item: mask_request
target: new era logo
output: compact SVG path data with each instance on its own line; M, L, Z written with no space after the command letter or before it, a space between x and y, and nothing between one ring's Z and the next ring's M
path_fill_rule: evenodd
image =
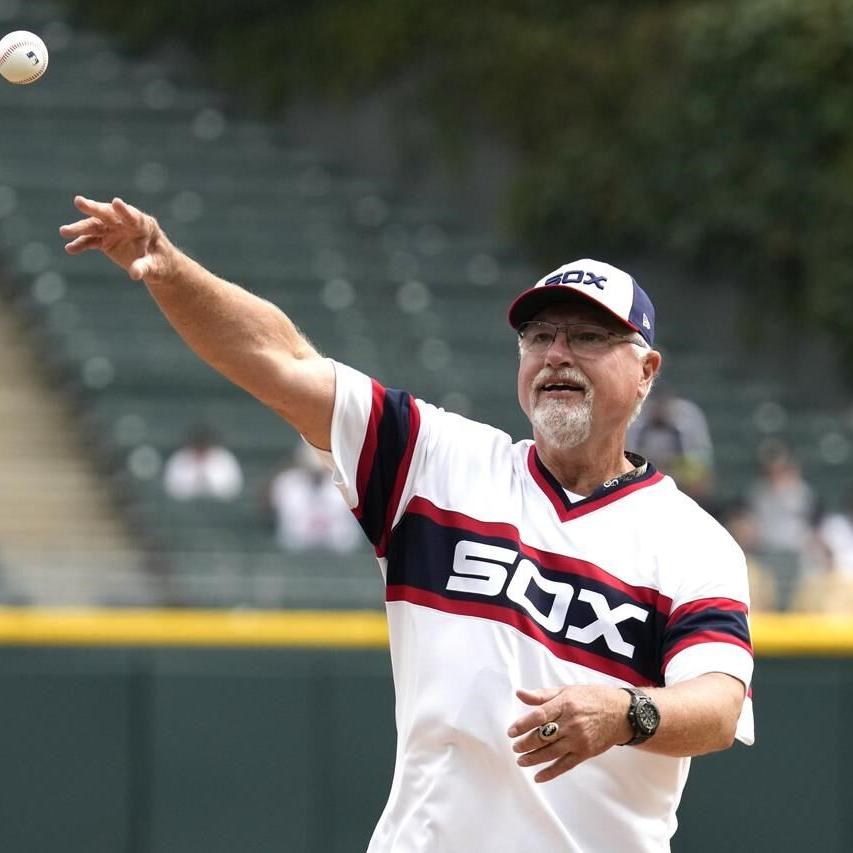
M644 312L642 318L642 323L643 327L647 329L651 329L651 325L647 315Z

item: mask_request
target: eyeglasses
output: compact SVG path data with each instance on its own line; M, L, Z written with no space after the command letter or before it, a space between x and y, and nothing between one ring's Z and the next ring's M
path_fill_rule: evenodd
M537 353L546 352L554 342L561 329L565 331L568 345L574 354L580 357L595 357L603 354L615 343L638 343L633 336L620 335L599 326L582 324L557 325L541 321L530 321L521 324L518 329L522 352Z

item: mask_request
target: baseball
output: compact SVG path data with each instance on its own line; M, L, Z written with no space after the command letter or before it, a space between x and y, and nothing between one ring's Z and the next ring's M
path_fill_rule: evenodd
M48 66L48 49L40 37L28 31L14 31L0 39L0 74L8 81L15 84L29 84L39 79L45 72Z

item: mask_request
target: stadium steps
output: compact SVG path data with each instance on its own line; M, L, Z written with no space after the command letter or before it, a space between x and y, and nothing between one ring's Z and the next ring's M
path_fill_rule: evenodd
M73 418L65 405L49 390L17 323L9 314L0 310L0 563L3 569L2 586L15 597L24 601L60 603L87 603L93 599L86 591L99 589L99 584L77 586L79 574L95 571L99 555L107 555L101 568L109 571L97 597L105 593L110 600L122 600L116 589L121 586L128 601L143 599L146 584L138 569L139 557L122 522L111 506L108 487L92 468L89 458L76 444Z

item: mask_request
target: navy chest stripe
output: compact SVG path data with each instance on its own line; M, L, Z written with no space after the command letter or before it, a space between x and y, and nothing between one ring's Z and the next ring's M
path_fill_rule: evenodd
M422 498L413 500L389 539L386 574L388 600L403 600L462 615L484 617L510 625L544 645L556 655L636 684L661 684L662 652L670 601L649 588L626 585L592 563L523 546L513 525L477 522L462 515L441 510Z
M636 686L653 686L663 684L659 679L651 680L630 666L620 663L602 655L555 641L537 625L518 612L499 605L446 598L441 595L405 585L387 586L386 597L388 601L403 601L452 614L482 618L508 625L545 646L557 657L615 677Z
M650 587L628 584L594 563L529 546L521 541L518 529L513 524L481 521L461 513L440 508L425 498L415 497L407 505L405 514L415 514L423 516L444 527L452 528L481 537L512 542L520 553L556 572L563 572L602 583L623 594L639 605L650 607L669 618L672 600L657 590Z

